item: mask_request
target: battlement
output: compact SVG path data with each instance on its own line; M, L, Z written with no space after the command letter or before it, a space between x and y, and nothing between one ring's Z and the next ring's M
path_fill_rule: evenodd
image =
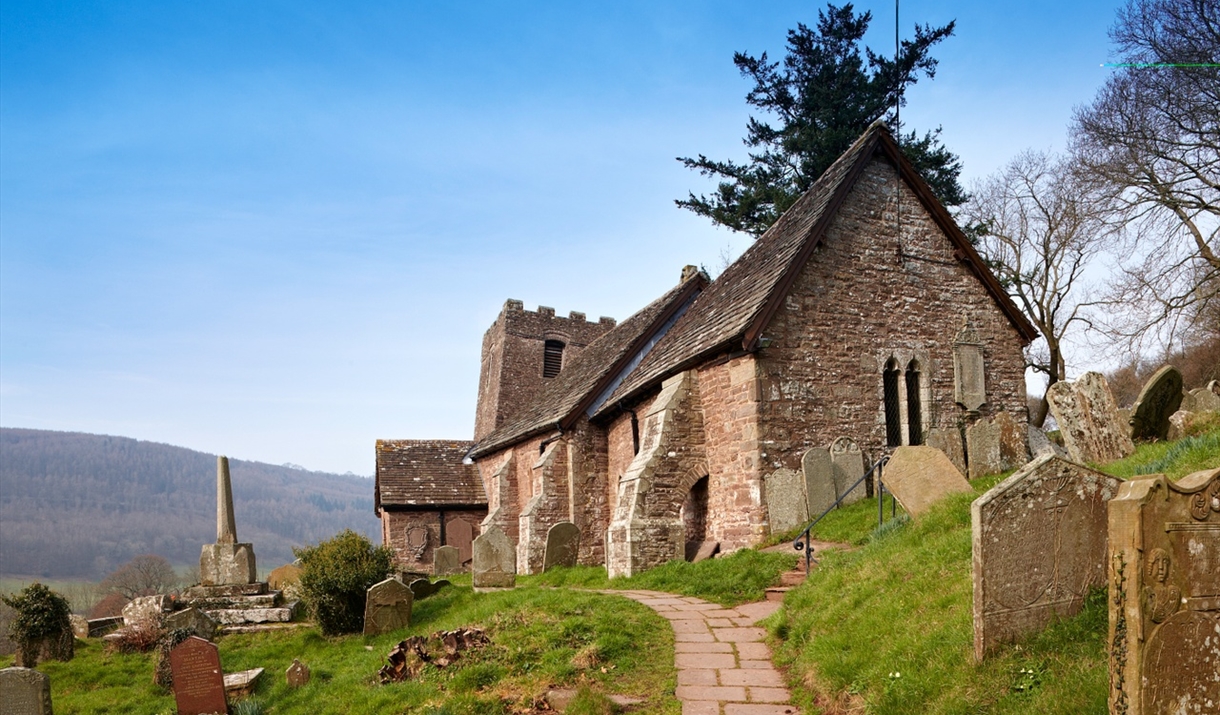
M606 316L600 316L596 322L588 320L586 313L578 311L570 311L567 317L557 316L555 308L548 306L539 305L536 311L529 311L524 309L523 301L515 299L507 299L500 315L505 316L511 314L523 316L535 316L562 321L582 322L597 325L614 327L617 323L616 319Z

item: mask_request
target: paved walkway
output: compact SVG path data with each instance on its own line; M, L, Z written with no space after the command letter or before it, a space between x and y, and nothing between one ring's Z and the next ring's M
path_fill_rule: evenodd
M769 649L763 641L765 630L755 624L778 609L780 602L772 601L746 604L730 609L696 598L651 591L614 591L605 592L623 595L650 607L670 621L675 635L675 658L678 675L676 694L683 704L683 715L796 715L800 712L790 704L790 695L779 672L773 666Z

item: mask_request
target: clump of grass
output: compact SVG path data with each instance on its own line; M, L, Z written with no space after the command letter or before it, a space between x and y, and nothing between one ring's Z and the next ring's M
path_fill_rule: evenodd
M1118 477L1129 478L1144 474L1165 473L1170 479L1177 479L1195 471L1220 466L1220 427L1215 430L1171 442L1139 443L1135 453L1126 458L1100 466L1100 470Z

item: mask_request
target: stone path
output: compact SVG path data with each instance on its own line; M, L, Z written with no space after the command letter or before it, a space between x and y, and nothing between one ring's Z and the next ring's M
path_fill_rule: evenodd
M789 703L790 695L780 674L772 664L769 648L763 641L765 630L754 624L779 609L780 603L773 601L746 604L730 609L696 598L651 591L614 591L604 592L626 596L650 607L669 620L675 634L675 660L678 671L676 694L683 704L683 715L798 715L799 711Z

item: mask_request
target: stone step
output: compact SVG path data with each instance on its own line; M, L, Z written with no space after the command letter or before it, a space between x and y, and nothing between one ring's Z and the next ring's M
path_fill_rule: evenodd
M276 607L281 597L281 592L273 591L269 593L258 595L219 597L188 599L187 603L203 610L238 609L256 609Z
M223 634L231 634L238 633L242 634L266 632L273 632L303 628L309 627L314 624L306 622L272 622L270 623L257 623L241 624L225 626L223 630Z
M227 609L205 610L208 615L220 624L225 625L234 625L255 623L286 622L291 621L295 607L287 607L236 609Z
M786 593L792 589L792 587L784 586L766 588L765 595L766 600L771 601L782 601Z
M199 585L193 586L185 590L182 594L189 599L218 598L225 597L259 595L269 593L269 588L267 582L257 582L249 584L227 585L215 585L211 586Z

